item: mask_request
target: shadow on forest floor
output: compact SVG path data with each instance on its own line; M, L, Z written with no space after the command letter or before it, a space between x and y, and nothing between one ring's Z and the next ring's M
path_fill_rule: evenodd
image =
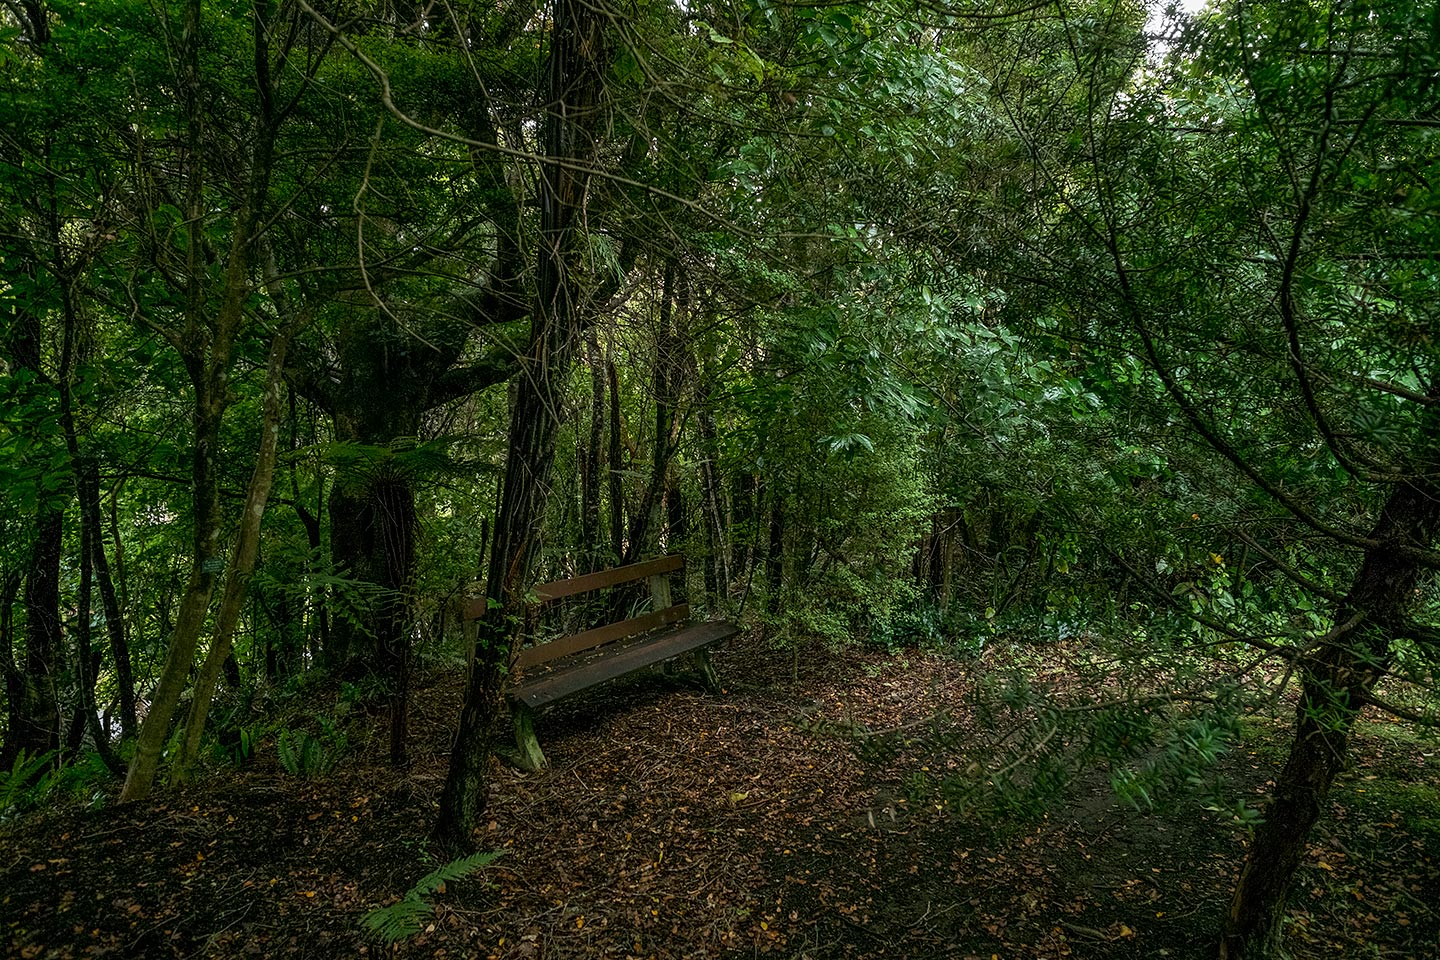
M421 933L396 948L365 940L357 921L369 909L392 902L436 864L426 837L443 777L450 725L458 710L458 678L437 676L417 692L413 718L416 763L406 774L364 760L311 782L284 775L268 742L258 759L137 807L44 811L0 828L0 953L20 957L600 957L1191 958L1209 957L1244 846L1241 831L1192 802L1144 815L1121 806L1098 781L1036 823L988 824L952 817L927 802L905 801L903 764L866 765L842 739L805 731L801 714L853 718L876 728L908 722L940 702L960 703L976 671L987 666L932 656L815 649L798 658L743 640L716 657L727 694L713 698L650 676L612 685L543 716L538 730L554 767L536 776L498 767L483 845L510 852L486 872L436 896L437 912ZM1312 843L1292 899L1290 945L1298 958L1433 957L1440 938L1440 765L1436 749L1378 722L1359 734L1360 766L1346 774ZM1289 718L1251 725L1250 739L1223 761L1232 788L1259 797L1283 754Z

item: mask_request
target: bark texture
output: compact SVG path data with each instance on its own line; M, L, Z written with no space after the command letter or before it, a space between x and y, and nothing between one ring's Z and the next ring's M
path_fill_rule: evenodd
M1440 529L1440 483L1433 477L1395 486L1369 536L1376 545L1367 549L1326 641L1304 667L1302 694L1297 710L1294 742L1248 854L1227 918L1220 951L1221 960L1268 960L1283 957L1283 929L1288 895L1308 837L1345 762L1354 723L1391 661L1391 641L1405 632L1417 587L1427 570L1406 547L1429 548Z
M511 419L507 459L487 578L488 613L480 622L460 720L436 826L437 838L450 849L468 849L473 843L473 830L485 806L491 741L501 709L501 696L532 573L536 536L549 496L549 479L566 381L582 329L576 224L583 208L589 179L585 169L594 154L594 140L604 109L605 30L602 12L580 0L555 0L549 62L549 91L544 133L546 159L540 171L542 217L537 269L537 299L529 345L523 361Z

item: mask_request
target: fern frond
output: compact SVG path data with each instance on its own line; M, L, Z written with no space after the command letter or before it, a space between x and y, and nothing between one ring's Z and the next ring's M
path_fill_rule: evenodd
M293 776L299 775L301 767L301 762L295 751L294 737L292 731L284 731L279 737L277 743L278 756L282 767L288 773Z
M387 942L393 943L417 934L435 908L425 898L447 882L461 879L490 864L506 851L485 851L449 862L422 878L396 904L370 911L362 917L361 923L370 933Z
M418 896L407 896L394 904L371 911L362 917L362 923L368 931L387 942L395 942L409 937L419 932L425 921L433 912L433 907Z
M503 851L482 851L467 857L461 858L443 865L420 880L415 884L409 893L423 897L434 892L443 884L463 878L488 865L503 855Z

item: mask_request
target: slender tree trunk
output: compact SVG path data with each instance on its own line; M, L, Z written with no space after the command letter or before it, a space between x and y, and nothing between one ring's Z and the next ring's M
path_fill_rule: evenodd
M187 0L177 68L180 93L188 114L184 166L187 214L186 315L184 329L170 338L186 365L193 391L192 510L192 563L173 632L168 641L164 663L140 731L120 799L121 803L144 799L152 788L174 713L190 673L217 579L226 564L222 557L219 464L222 421L229 402L229 372L251 289L250 276L255 250L255 233L268 196L276 129L267 115L257 127L249 159L249 175L243 203L236 216L216 310L208 303L203 231L208 218L204 195L204 113L198 51L201 41L201 0ZM263 34L266 25L256 21L256 69L269 69ZM256 76L262 108L269 106L271 92L268 75Z
M75 639L78 686L77 715L83 719L82 729L88 729L102 763L115 775L124 774L125 767L111 748L108 735L102 726L95 698L95 690L101 657L92 650L92 629L93 572L92 567L94 530L81 525L80 578L76 604L76 624Z
M104 528L101 509L98 467L91 457L77 465L82 530L87 530L91 561L101 603L119 698L121 736L125 739L133 738L137 731L135 684L124 615L117 593L104 545Z
M216 618L214 635L202 666L195 680L185 735L172 771L173 780L179 781L187 777L198 751L215 687L222 665L229 657L245 594L258 554L261 523L273 481L279 435L280 393L290 336L289 332L278 334L271 348L263 391L260 447L247 491L243 514L226 575L225 589Z
M713 417L705 405L709 398L702 398L698 419L703 449L703 458L700 465L702 494L702 513L709 547L705 564L708 589L717 600L728 598L731 581L729 543L727 539L723 495L718 466L719 443Z
M783 584L785 517L783 500L777 490L772 494L770 505L768 549L765 560L766 594L766 609L773 613L777 608Z
M758 551L757 544L760 538L758 517L760 496L755 475L747 471L735 475L732 503L734 518L732 537L735 549L733 554L732 575L736 581L748 579Z
M204 375L194 380L195 404L193 419L195 446L192 456L192 564L158 682L152 694L149 710L141 727L120 800L125 803L145 798L152 787L174 714L193 664L196 647L206 619L215 582L225 562L219 558L221 532L218 477L215 470L214 457L219 448L221 423L224 407L224 382L209 363Z
M582 548L585 555L585 563L588 569L596 569L602 566L600 558L602 552L600 543L601 485L600 479L601 449L605 420L605 394L606 376L598 345L597 336L593 328L588 333L586 343L586 357L591 377L591 397L588 439L582 452L582 480L581 503Z
M1395 487L1369 537L1378 545L1367 549L1347 596L1337 611L1336 625L1312 659L1306 663L1291 752L1273 790L1264 821L1257 831L1230 906L1220 951L1221 960L1268 960L1283 957L1282 936L1288 894L1312 828L1319 818L1334 781L1344 766L1353 725L1391 661L1391 640L1403 634L1425 569L1398 546L1430 548L1440 528L1440 482L1436 477Z
M595 135L603 120L604 20L599 10L583 0L555 0L550 55L550 89L544 136L546 156L583 161L579 164L541 165L541 234L538 253L537 305L512 417L501 505L496 521L486 589L491 608L481 622L436 828L437 838L450 849L471 847L474 828L485 806L490 743L501 708L501 694L532 574L536 535L545 510L565 381L583 324L574 270L578 244L576 225L589 183L582 167L593 156Z
M619 560L625 554L625 542L624 538L626 506L622 473L623 467L621 432L622 427L618 371L612 358L606 364L609 385L610 407L608 456L607 470L610 508L609 523L612 556Z
M661 508L669 465L677 449L681 425L677 400L678 377L674 360L675 338L673 329L674 267L667 264L664 276L654 358L653 389L655 400L655 421L650 473L638 507L632 516L626 548L621 558L622 563L635 563L647 551Z

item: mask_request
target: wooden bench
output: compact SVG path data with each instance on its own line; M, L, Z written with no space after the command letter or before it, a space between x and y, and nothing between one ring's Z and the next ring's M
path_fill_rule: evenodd
M738 634L738 627L724 621L692 622L689 604L672 602L670 577L679 572L683 584L684 558L677 554L535 586L535 601L528 612L524 643L512 660L513 682L508 695L514 726L518 765L527 770L536 771L547 765L533 727L535 711L604 682L692 653L701 679L706 688L718 693L718 682L708 656L708 648ZM619 588L645 579L650 601L649 612L541 641L537 631L544 609L557 601L607 589ZM607 602L604 615L593 618L612 621L611 611L620 605Z

